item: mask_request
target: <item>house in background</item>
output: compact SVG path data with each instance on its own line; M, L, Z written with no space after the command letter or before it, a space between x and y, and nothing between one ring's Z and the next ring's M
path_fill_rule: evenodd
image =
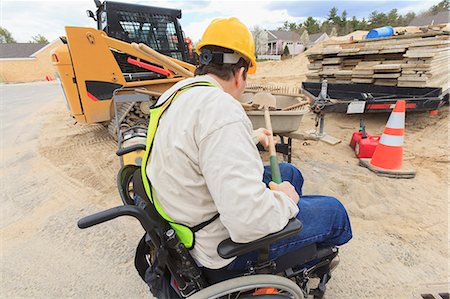
M268 36L267 45L268 45L267 50L267 55L282 55L286 46L287 46L291 55L296 55L304 51L305 47L302 44L300 40L300 35L297 33L292 31L272 30L267 31Z
M307 48L309 48L315 45L316 44L329 39L330 38L327 33L318 33L314 34L310 34L309 37L309 45L303 45Z
M6 43L0 44L0 82L5 83L12 83L38 81L45 80L47 76L55 78L55 71L52 63L50 54L51 50L63 43L58 39L48 44L24 43Z
M308 35L308 34L300 36L297 32L277 30L261 30L256 33L254 32L256 48L256 52L258 59L280 60L286 46L289 50L289 55L297 55L316 44L329 39L329 36L325 33L320 33Z

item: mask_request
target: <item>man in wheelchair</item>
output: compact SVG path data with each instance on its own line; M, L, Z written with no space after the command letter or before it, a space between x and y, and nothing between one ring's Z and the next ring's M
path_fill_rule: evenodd
M147 136L146 152L140 168L135 166L123 168L118 176L119 190L126 205L81 219L78 227L85 228L126 214L138 218L146 232L137 249L135 263L138 272L150 287L151 292L158 298L194 297L199 298L217 298L232 294L234 299L248 296L279 297L301 298L312 293L317 299L322 297L332 269L337 263L337 246L344 244L352 238L351 226L345 209L336 198L316 195L310 196L302 194L303 177L299 170L289 163L280 163L282 184L271 183L270 167L263 167L256 143L267 145L270 132L264 129L253 131L251 123L239 102L246 85L246 75L255 73L256 65L254 40L248 28L235 18L213 20L196 47L201 60L194 77L179 82L164 93L150 110L150 120ZM319 278L318 287L310 291L308 281L312 278Z
M146 194L155 205L159 213L168 221L174 223L173 228L197 264L211 281L220 281L222 276L226 278L228 272L252 272L258 264L258 252L254 251L232 258L222 258L217 251L219 243L230 238L235 243L247 243L280 231L288 224L289 219L296 217L303 225L301 232L289 238L273 243L266 255L266 261L276 261L284 256L313 245L328 248L348 242L352 236L349 220L345 209L337 199L324 196L302 196L303 176L292 164L280 163L283 183L277 184L271 182L270 168L263 166L255 142L267 143L268 131L261 129L254 132L247 116L237 99L241 97L246 86L246 76L256 72L256 60L254 54L254 40L249 30L236 18L213 20L196 47L200 57L200 64L196 70L195 77L179 82L163 94L151 111L146 154L143 160L142 173ZM289 266L301 266L301 257L297 263L293 254ZM186 234L180 226L190 227L193 232ZM313 267L316 261L309 261L308 267Z

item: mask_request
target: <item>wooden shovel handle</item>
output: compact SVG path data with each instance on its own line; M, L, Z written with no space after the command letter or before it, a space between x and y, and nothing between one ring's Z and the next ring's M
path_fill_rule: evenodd
M269 153L272 157L272 155L276 155L275 147L273 137L272 126L270 117L270 113L267 106L264 106L264 113L266 128L268 130L272 133L271 134L269 137Z
M266 127L271 133L269 137L269 142L270 164L272 176L272 181L278 184L282 183L281 176L278 161L276 155L275 143L274 143L272 127L270 116L270 114L267 106L264 106L264 112Z

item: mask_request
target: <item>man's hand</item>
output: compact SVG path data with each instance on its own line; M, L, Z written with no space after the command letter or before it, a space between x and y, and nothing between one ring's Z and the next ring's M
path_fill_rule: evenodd
M270 131L264 128L260 128L256 130L254 130L254 134L265 149L267 149L269 145L269 138L271 138L271 134L272 135Z
M297 204L299 200L299 196L294 187L289 182L285 181L280 184L275 184L277 183L271 182L269 184L269 188L272 190L276 191L280 191L284 193L296 204Z

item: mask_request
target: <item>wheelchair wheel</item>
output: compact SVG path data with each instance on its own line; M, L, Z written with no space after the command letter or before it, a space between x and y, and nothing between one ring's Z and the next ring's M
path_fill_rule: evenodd
M291 280L281 276L260 274L262 275L254 275L238 277L212 285L196 293L188 298L195 299L234 298L255 298L281 298L304 299L303 293L299 286ZM272 288L274 289L271 293L257 292L264 288Z

